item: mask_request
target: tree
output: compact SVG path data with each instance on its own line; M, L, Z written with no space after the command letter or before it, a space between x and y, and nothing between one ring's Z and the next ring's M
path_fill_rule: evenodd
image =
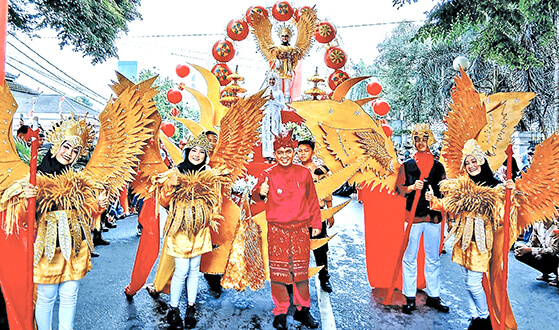
M155 86L158 86L158 92L154 99L158 111L163 120L169 119L171 110L175 107L179 110L179 117L190 119L199 123L200 117L200 112L192 108L187 106L185 102L181 102L175 105L170 103L167 99L166 94L169 89L176 87L176 83L168 77L164 77L158 76L154 83ZM154 76L158 75L157 68L145 69L140 72L137 82L145 80ZM175 140L179 140L183 138L183 133L188 131L182 124L175 122L176 131L173 137Z
M74 50L92 57L92 64L101 63L111 57L117 57L117 49L114 44L120 33L128 31L128 22L142 18L137 10L140 0L10 0L8 10L8 23L12 29L19 30L31 35L44 28L54 29L58 34L61 48L72 44Z
M513 76L522 78L522 82L518 85L523 88L515 91L534 91L538 96L533 103L539 108L531 107L528 111L532 119L538 120L541 129L546 136L557 127L559 111L559 50L558 46L559 0L454 0L440 2L430 11L426 22L418 31L415 38L421 40L448 41L467 33L476 33L472 45L472 54L496 61L499 65L506 65L512 70ZM401 6L406 3L417 2L417 0L393 0L394 6ZM547 80L550 72L554 72L553 80Z

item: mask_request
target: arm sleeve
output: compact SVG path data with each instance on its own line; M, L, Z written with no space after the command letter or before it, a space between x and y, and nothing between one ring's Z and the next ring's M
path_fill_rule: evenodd
M402 196L406 197L408 195L407 191L407 187L405 184L406 179L405 178L405 168L404 164L402 164L399 169L395 187L396 193L397 193Z

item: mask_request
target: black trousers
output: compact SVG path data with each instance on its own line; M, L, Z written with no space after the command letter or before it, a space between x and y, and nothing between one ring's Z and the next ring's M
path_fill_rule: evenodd
M543 254L541 259L536 259L532 253L527 253L521 256L516 256L515 254L516 259L536 269L546 275L552 273L557 274L558 270L559 261L559 257L553 255L547 254Z
M318 276L320 281L325 281L329 280L330 276L328 270L328 259L327 261L328 243L312 251L314 255L315 261L317 266L324 266L319 272ZM322 221L322 230L320 234L316 236L312 237L312 231L311 234L311 238L315 239L318 238L323 238L328 237L327 232L327 226L326 221Z

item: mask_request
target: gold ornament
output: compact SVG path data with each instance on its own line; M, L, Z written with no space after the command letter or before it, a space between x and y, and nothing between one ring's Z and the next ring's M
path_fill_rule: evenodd
M78 158L87 154L93 145L95 134L92 125L87 123L86 120L87 115L80 120L77 120L72 113L69 118L61 120L53 125L53 127L46 134L46 140L51 143L52 143L51 152L54 156L59 149L63 142L67 141L75 147L81 148Z
M476 158L477 162L480 166L484 164L486 159L486 155L483 151L475 139L471 139L467 141L466 142L462 150L462 166L463 166L465 159L468 155L470 155Z
M422 124L416 124L412 127L411 132L412 140L415 141L415 137L420 137L418 138L422 139L426 136L428 137L428 141L427 142L428 146L432 145L436 142L433 134L428 124L424 123Z
M200 147L204 149L208 152L212 149L211 144L204 132L195 138L192 138L192 137L188 140L185 148L187 148L191 149L195 147Z
M286 26L285 26L281 28L278 34L278 35L280 38L285 35L287 35L290 39L292 36L292 31L290 27Z

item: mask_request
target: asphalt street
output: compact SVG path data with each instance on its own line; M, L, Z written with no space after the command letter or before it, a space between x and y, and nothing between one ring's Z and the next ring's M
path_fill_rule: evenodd
M412 316L401 314L399 307L387 307L377 302L375 291L368 284L366 275L362 205L353 201L335 216L336 223L328 232L339 234L330 241L329 255L333 293L329 294L322 292L313 277L311 281L311 312L320 321L322 329L466 329L468 324L466 293L459 266L450 261L450 254L442 254L442 298L450 307L450 313L442 314L422 305L423 295L419 297L419 308ZM169 296L163 294L155 300L144 290L139 291L130 302L124 295L124 288L128 284L139 238L136 234L137 216L130 216L117 222L119 227L103 234L112 244L96 248L101 256L93 260L93 269L82 281L79 294L75 329L167 329L166 316L168 310ZM272 329L272 303L269 283L261 290L240 292L225 290L221 297L215 298L209 291L207 283L201 278L197 302L197 329ZM509 293L513 309L520 329L557 329L556 320L559 307L559 291L546 283L534 280L540 273L517 261L510 255L509 270ZM293 309L288 317L288 329L305 329L292 319ZM335 197L334 205L346 200ZM185 308L183 296L181 308L183 317ZM150 275L149 282L155 274L155 266Z

